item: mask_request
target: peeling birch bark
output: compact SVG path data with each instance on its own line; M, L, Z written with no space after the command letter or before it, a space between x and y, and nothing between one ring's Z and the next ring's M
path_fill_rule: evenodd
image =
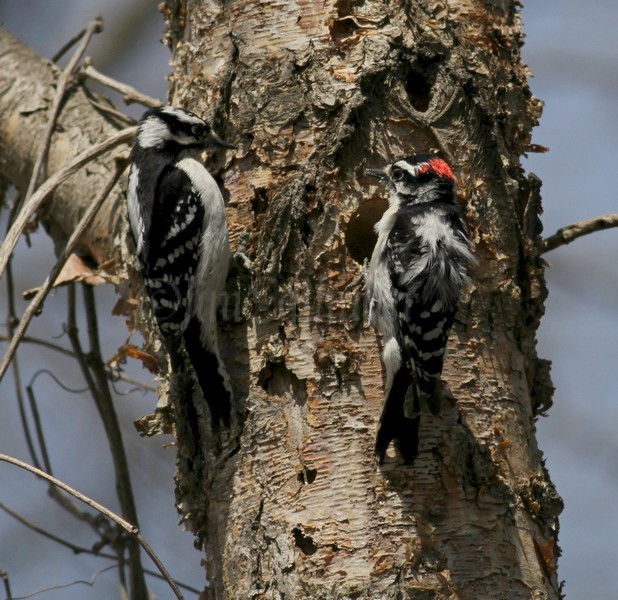
M205 548L213 598L558 598L555 545L561 502L544 469L534 430L535 414L550 405L551 389L547 363L536 356L535 337L546 294L540 250L540 182L523 172L519 159L542 108L526 86L527 69L520 60L521 25L515 1L406 2L234 2L168 1L163 10L168 23L167 40L174 54L171 98L212 118L217 129L241 148L225 165L212 162L229 199L228 216L234 244L244 235L256 275L235 285L243 312L228 316L226 359L244 415L238 445L232 456L211 458L205 446L199 471L209 476L189 484L196 462L181 454L178 477L182 505ZM375 331L364 326L362 264L375 242L371 227L384 209L383 193L362 176L364 168L383 165L408 154L430 150L440 151L454 166L480 262L452 333L444 375L453 396L441 418L426 418L421 427L420 455L413 467L405 467L392 455L380 471L373 458L373 441L382 399L383 376Z

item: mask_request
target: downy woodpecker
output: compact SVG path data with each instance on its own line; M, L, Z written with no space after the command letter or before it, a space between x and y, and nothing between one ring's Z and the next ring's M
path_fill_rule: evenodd
M418 454L420 417L422 413L438 414L440 410L441 390L441 375L448 337L463 286L468 280L467 269L475 260L470 250L470 242L460 207L456 199L454 175L450 166L436 155L420 154L397 161L385 170L366 170L367 174L380 178L389 185L389 207L374 228L378 236L366 276L367 289L370 303L369 320L381 333L384 341L383 358L386 372L385 399L376 437L375 452L379 462L383 462L388 445L393 441L406 462L411 463Z
M232 393L228 374L220 357L217 338L217 305L224 288L231 258L224 202L217 184L197 157L204 149L235 148L217 136L206 122L187 110L170 106L146 111L141 120L132 152L127 194L128 213L146 288L160 329L175 369L181 364L180 351L183 342L205 399L210 407L213 425L229 425Z

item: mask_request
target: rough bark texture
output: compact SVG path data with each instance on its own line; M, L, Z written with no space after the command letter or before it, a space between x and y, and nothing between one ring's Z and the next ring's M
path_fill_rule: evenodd
M235 451L214 457L203 444L199 459L181 451L178 482L182 505L204 545L215 598L556 598L555 541L561 503L545 471L534 435L534 415L551 401L547 364L537 358L534 339L546 294L540 257L539 182L523 173L519 160L540 112L540 103L530 95L519 53L522 38L516 1L310 2L187 2L166 3L167 39L175 59L171 99L212 117L218 130L241 147L225 166L213 164L229 199L228 215L234 243L244 234L255 271L252 282L233 280L241 300L226 333L227 360L244 418ZM382 374L375 331L363 325L362 261L373 245L371 227L384 207L383 194L361 175L366 167L381 166L410 153L438 149L455 167L479 262L453 331L444 375L453 395L441 418L423 420L419 459L409 468L392 456L380 470L373 459L373 440L382 398ZM190 482L194 472L209 476Z

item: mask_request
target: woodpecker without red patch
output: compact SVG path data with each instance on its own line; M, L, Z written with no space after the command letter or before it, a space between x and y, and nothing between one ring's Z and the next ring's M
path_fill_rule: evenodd
M132 162L127 193L128 213L147 294L171 361L172 369L178 373L185 370L183 345L203 395L210 408L213 426L229 426L231 417L232 391L228 375L219 353L216 315L219 300L224 290L230 261L230 253L225 205L218 185L202 164L196 158L203 149L232 146L213 133L210 125L194 114L178 107L147 110L141 121L131 155Z

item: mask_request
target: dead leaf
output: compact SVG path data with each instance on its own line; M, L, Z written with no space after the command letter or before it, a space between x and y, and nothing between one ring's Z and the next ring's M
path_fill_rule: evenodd
M77 255L73 253L69 257L58 276L54 282L53 287L57 287L71 283L81 281L93 286L103 284L109 280L100 272L96 273L85 264ZM28 300L35 296L38 292L40 288L36 287L23 292L23 297Z
M141 361L144 367L149 371L155 375L159 373L159 369L157 359L152 355L148 353L143 351L132 345L128 345L126 349L126 355L130 357Z
M126 357L134 358L141 361L143 365L147 370L156 375L159 373L158 363L156 357L138 348L127 340L118 350L113 356L106 361L107 366L112 366L125 361Z

